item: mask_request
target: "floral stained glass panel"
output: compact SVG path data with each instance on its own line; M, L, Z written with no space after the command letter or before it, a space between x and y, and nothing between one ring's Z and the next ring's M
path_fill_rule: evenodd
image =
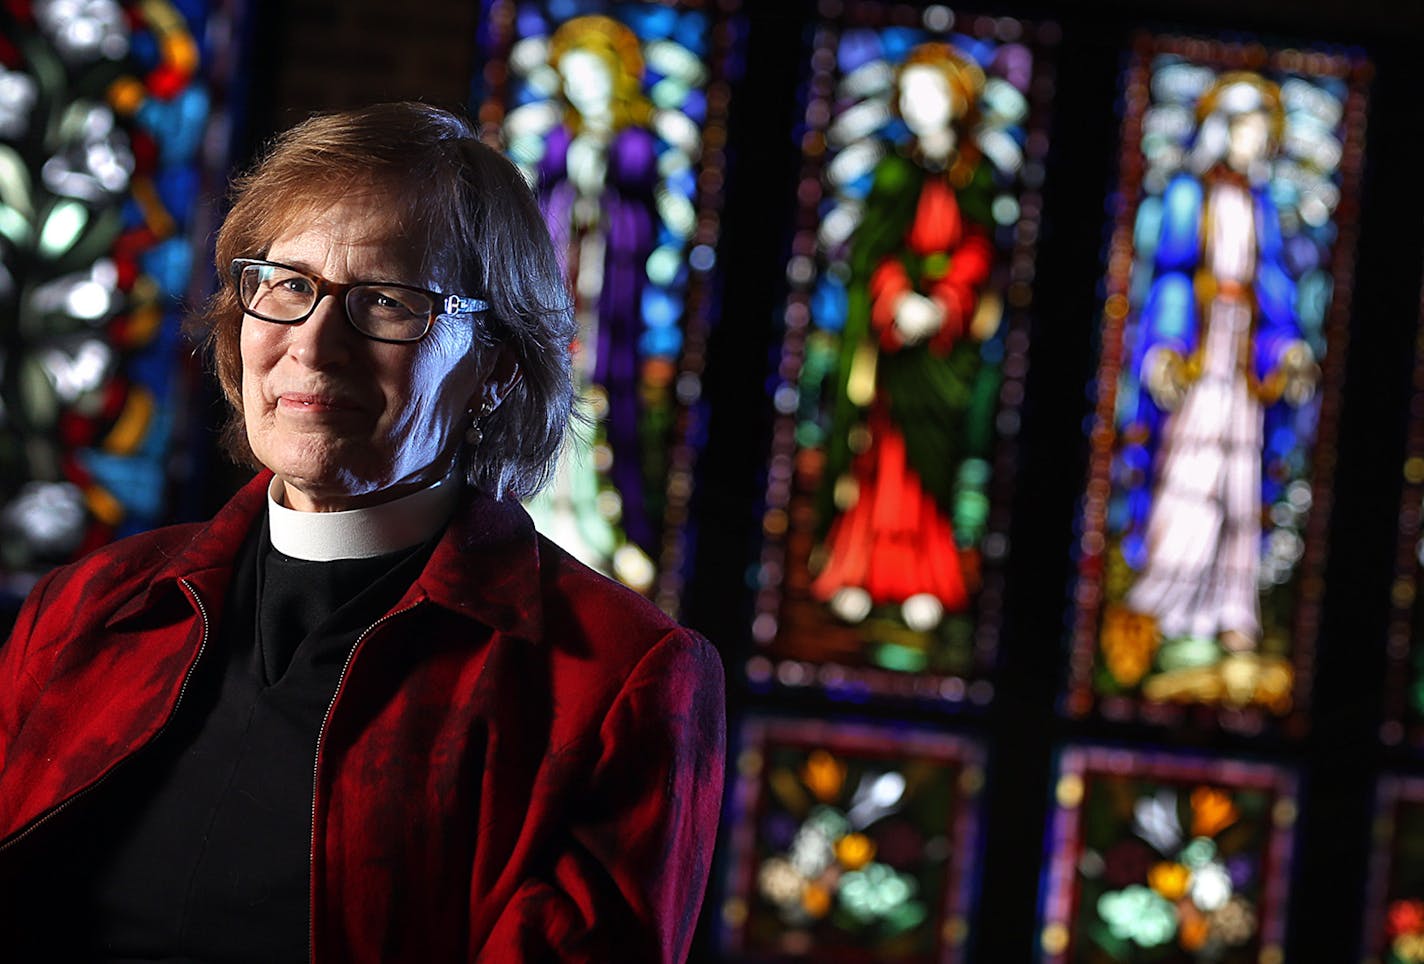
M226 54L230 9L198 0L96 0L82 5L51 0L20 0L0 8L0 291L0 593L9 601L23 595L39 573L114 538L166 521L174 435L183 427L184 352L180 352L180 300L190 293L193 259L206 225L199 195L210 167L225 167L222 115L214 110L211 78Z
M668 612L677 609L689 554L688 508L696 459L705 427L700 402L700 380L714 287L729 77L736 64L735 4L612 2L597 0L493 1L487 9L481 121L487 137L517 163L535 188L567 274L579 324L574 363L581 402L595 426L565 458L550 488L529 506L539 528L578 558L657 600Z
M805 116L799 224L790 261L781 362L770 393L777 413L769 471L754 635L761 648L746 668L753 685L815 685L853 697L867 692L939 702L986 701L999 624L1002 563L1007 554L1007 500L1022 391L1046 138L1044 102L1051 87L1046 62L1057 28L958 13L938 5L923 10L866 3L827 3L813 39Z
M1044 886L1041 946L1044 961L1107 964L1118 962L1221 962L1227 964L1280 960L1296 800L1295 776L1282 768L1227 759L1198 759L1099 747L1069 747L1061 753Z
M826 962L934 962L962 960L977 869L978 798L984 779L982 748L970 739L902 727L890 728L808 721L752 719L745 724L733 798L730 873L721 912L723 950L741 960L781 960L789 957Z
M1367 907L1364 960L1369 964L1411 964L1424 960L1424 778L1387 775L1380 779L1376 797L1377 805Z
M1249 731L1274 717L1303 709L1316 629L1352 268L1368 64L1349 56L1150 36L1142 40L1125 74L1123 144L1116 228L1110 245L1090 470L1082 520L1069 710L1085 714L1096 704L1108 715L1171 719L1185 704L1219 709L1222 724Z

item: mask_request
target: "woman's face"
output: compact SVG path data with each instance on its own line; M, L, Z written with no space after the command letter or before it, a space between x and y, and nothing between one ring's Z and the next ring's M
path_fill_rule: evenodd
M468 318L440 317L422 341L403 344L380 343L364 337L347 321L341 301L326 295L306 321L293 325L275 324L244 315L241 328L242 398L247 437L255 456L284 482L287 505L298 510L331 511L382 502L444 477L452 465L472 408L477 409L493 352L474 352L473 326ZM390 233L378 194L344 198L314 218L301 220L273 244L264 257L318 274L333 282L394 281L440 291L442 278L418 277L410 266L418 260Z

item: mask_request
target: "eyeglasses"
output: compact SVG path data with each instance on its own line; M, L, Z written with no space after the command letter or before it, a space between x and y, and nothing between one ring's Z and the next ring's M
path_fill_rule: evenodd
M438 315L483 312L491 308L487 301L450 294L442 294L398 283L378 282L336 283L310 272L276 262L241 258L232 260L230 271L242 309L260 320L281 324L298 324L309 318L324 295L342 298L347 319L358 332L373 340L394 343L416 342L427 334Z

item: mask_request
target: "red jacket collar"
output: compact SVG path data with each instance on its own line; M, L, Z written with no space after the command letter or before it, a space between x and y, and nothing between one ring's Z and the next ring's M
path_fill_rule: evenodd
M504 633L531 641L542 639L543 617L541 600L539 540L527 512L513 499L497 500L480 490L466 489L456 513L425 567L397 606L400 610L427 600ZM206 525L199 527L188 545L159 568L140 592L114 613L107 624L113 625L144 609L154 593L186 580L210 598L220 598L226 591L234 559L249 531L261 518L272 473L264 470L247 483Z

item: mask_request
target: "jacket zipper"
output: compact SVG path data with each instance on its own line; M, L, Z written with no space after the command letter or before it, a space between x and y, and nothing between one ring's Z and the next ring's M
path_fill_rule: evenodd
M311 814L309 846L309 941L308 956L309 964L315 964L315 884L315 863L317 800L321 747L333 710L345 681L349 669L361 645L373 631L393 618L413 610L419 605L418 601L406 607L386 614L362 631L350 648L339 675L336 687L329 702L318 731L313 771Z
M179 578L179 582L197 607L202 624L202 636L198 652L186 672L168 718L144 745L148 746L162 735L174 718L186 692L194 672L206 649L210 634L210 623L206 607L196 590L186 578ZM38 817L22 830L0 844L0 852L4 852L30 835L35 831L108 780L110 775L128 759L132 757L131 753L96 780L59 803Z

